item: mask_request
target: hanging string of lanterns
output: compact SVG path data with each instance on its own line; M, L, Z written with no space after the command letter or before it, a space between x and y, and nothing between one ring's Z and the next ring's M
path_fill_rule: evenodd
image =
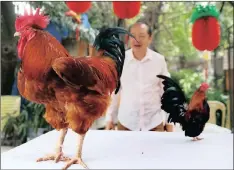
M139 14L141 6L141 2L139 1L114 1L112 2L113 6L113 10L116 16L122 19L129 19L134 17ZM81 14L87 12L91 7L91 1L67 1L65 2L68 8L78 14Z
M220 25L218 21L219 17L219 13L214 5L205 5L207 6L198 5L195 9L193 13L191 19L192 24L193 22L192 31L192 43L194 47L198 50L203 52L203 58L206 62L205 67L205 78L207 81L208 77L208 61L210 56L210 52L214 50L219 46L220 40Z

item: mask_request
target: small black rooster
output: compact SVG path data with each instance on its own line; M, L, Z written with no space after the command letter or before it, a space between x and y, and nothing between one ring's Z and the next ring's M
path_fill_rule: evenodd
M182 126L182 130L185 131L185 136L193 137L193 141L201 140L202 138L197 137L203 132L206 123L209 119L210 115L210 110L206 97L206 92L210 86L206 83L202 83L199 88L195 91L188 105L187 101L186 103L186 98L184 93L179 85L176 83L170 78L166 76L162 75L157 75L157 77L163 79L162 84L163 82L164 88L164 92L161 99L162 106L161 107L165 112L169 113L168 122L171 122L178 123Z

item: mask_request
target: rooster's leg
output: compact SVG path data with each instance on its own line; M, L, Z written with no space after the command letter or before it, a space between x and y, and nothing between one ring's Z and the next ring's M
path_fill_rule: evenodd
M71 159L66 165L63 169L64 170L68 169L72 164L79 164L83 167L87 169L88 169L87 165L84 163L81 157L82 156L82 152L83 142L85 137L85 133L84 135L80 135L79 143L78 146L78 150L76 158Z
M205 138L202 138L196 137L197 140L201 140Z
M55 160L55 162L58 162L59 160L61 161L65 161L70 159L67 157L65 157L63 156L62 147L65 137L67 133L67 129L62 129L61 131L61 135L57 144L55 154L49 155L45 157L41 158L38 159L37 162L51 160Z
M194 141L202 140L204 138L195 137L191 140Z
M196 141L197 140L196 137L193 137L192 141Z

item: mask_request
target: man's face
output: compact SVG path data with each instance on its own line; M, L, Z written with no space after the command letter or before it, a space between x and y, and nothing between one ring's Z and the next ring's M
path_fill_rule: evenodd
M133 25L130 31L132 35L137 39L135 40L134 38L130 37L130 45L134 52L135 51L142 51L146 50L149 45L150 44L152 39L150 35L148 33L148 27L144 24L138 23L140 24L137 24Z

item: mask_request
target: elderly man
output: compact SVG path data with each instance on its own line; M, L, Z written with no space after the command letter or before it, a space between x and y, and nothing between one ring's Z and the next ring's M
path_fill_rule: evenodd
M131 49L126 52L126 57L123 69L121 80L121 89L118 94L112 94L112 101L107 111L106 116L106 129L111 129L114 127L114 123L118 121L118 130L146 131L164 131L166 126L167 131L173 131L173 124L168 124L165 120L166 113L161 110L161 103L160 99L163 92L163 85L161 81L155 76L159 74L169 76L164 56L160 55L160 54L153 51L148 48L152 40L152 32L148 25L142 22L137 22L130 27L130 32L134 35L136 39L130 38L130 43ZM120 95L122 97L119 104Z

